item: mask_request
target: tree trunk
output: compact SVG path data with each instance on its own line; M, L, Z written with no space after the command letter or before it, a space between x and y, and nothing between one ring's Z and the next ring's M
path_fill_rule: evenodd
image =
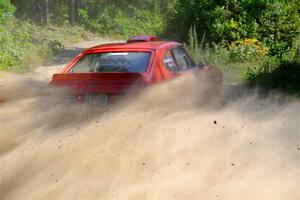
M69 0L69 23L73 26L75 23L75 0Z
M57 17L60 13L59 14L59 9L60 5L59 0L52 0L50 6L51 6L50 11L51 12L53 13L55 20Z
M42 14L43 24L44 26L48 26L48 0L42 0Z
M161 0L161 5L160 5L162 10L167 11L168 5L168 0Z
M75 23L78 23L79 21L79 12L80 4L80 0L75 0L74 16Z
M35 7L34 5L36 13L35 16L35 20L36 24L41 25L42 25L43 18L42 13L42 7L41 2L40 0L36 0L34 1L35 5Z

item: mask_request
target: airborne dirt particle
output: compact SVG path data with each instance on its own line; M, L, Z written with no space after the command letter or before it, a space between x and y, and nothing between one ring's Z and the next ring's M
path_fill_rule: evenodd
M299 199L299 144L300 132L299 128L300 110L300 101L275 103L271 98L259 99L254 95L233 99L228 98L229 94L220 97L222 103L216 101L208 102L204 83L189 77L183 77L167 83L153 86L131 100L123 102L114 109L104 113L94 108L83 105L71 105L62 100L65 95L64 91L46 87L44 83L37 82L27 78L20 80L14 76L0 80L0 84L6 86L0 89L0 97L6 100L0 107L0 200L24 199L26 200L49 199L120 199L207 199L216 198L216 194L223 199L287 199ZM240 129L243 124L243 134L230 134ZM249 144L253 143L258 137L260 142L255 142L255 148L249 148ZM223 125L223 129L218 129L217 124ZM191 93L186 93L188 85ZM198 134L185 134L193 131ZM60 100L61 104L54 105ZM49 177L49 173L56 176Z

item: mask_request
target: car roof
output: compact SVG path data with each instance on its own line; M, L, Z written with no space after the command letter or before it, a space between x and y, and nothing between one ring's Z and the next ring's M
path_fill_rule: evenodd
M181 45L179 44L181 43L169 41L152 41L150 42L139 42L121 43L115 43L100 45L92 47L86 50L87 51L95 51L99 50L100 51L105 50L124 49L144 49L155 50L167 48L171 46Z

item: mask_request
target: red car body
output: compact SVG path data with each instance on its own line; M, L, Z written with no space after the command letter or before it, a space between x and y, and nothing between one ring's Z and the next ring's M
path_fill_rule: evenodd
M206 72L213 72L214 76L212 78L217 82L222 82L222 74L220 70L214 67L200 66L199 68L184 49L180 43L169 41L157 41L154 36L137 36L131 38L125 43L118 43L95 46L84 51L80 54L59 73L52 76L51 84L58 86L65 86L70 88L72 95L76 96L76 99L84 101L88 96L100 94L105 94L107 97L107 101L113 102L116 96L125 93L134 85L140 88L160 82L171 80L181 74L195 72L193 71ZM73 72L72 69L80 62L88 56L95 55L109 54L113 55L138 54L140 53L147 54L148 58L147 65L145 70L129 71L119 71L91 72L87 71ZM179 59L186 66L179 66ZM179 54L178 58L175 58L175 51Z

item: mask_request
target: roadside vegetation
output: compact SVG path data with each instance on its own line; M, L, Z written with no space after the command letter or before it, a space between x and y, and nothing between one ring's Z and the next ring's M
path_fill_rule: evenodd
M19 72L25 72L43 64L44 61L60 51L64 48L64 44L76 42L88 37L88 34L83 27L77 26L71 26L67 24L63 26L57 26L53 25L47 26L40 26L27 20L21 20L15 17L16 7L10 4L8 0L1 0L0 3L0 70Z
M243 1L226 1L226 3L215 1L201 1L203 4L198 4L193 1L178 0L173 9L170 15L173 22L178 21L181 25L171 27L170 33L176 33L177 37L188 42L188 46L192 54L199 61L218 66L223 69L227 82L236 83L244 83L250 86L263 88L267 91L274 90L280 90L292 94L300 94L300 41L299 37L300 25L300 2L292 0L290 1L279 0L267 1L255 1L251 0ZM189 31L189 35L184 33ZM189 13L185 15L180 13Z
M38 66L42 65L44 61L50 58L55 54L63 50L65 44L71 43L82 40L85 36L85 30L81 27L63 27L65 28L55 26L51 27L43 27L28 23L21 23L16 21L12 24L1 26L0 51L0 70L19 72L24 72L29 71L33 69Z
M268 89L280 90L294 94L299 94L300 88L300 39L299 35L300 29L300 0L244 0L240 1L232 0L221 1L209 0L121 0L71 0L65 1L55 0L51 1L45 0L0 0L0 70L27 71L40 64L46 59L61 50L66 43L80 40L85 38L92 33L101 37L120 38L126 38L133 35L146 34L152 34L164 39L172 39L185 43L193 57L199 62L217 66L223 69L226 81L230 83L245 83L251 86L259 86Z

